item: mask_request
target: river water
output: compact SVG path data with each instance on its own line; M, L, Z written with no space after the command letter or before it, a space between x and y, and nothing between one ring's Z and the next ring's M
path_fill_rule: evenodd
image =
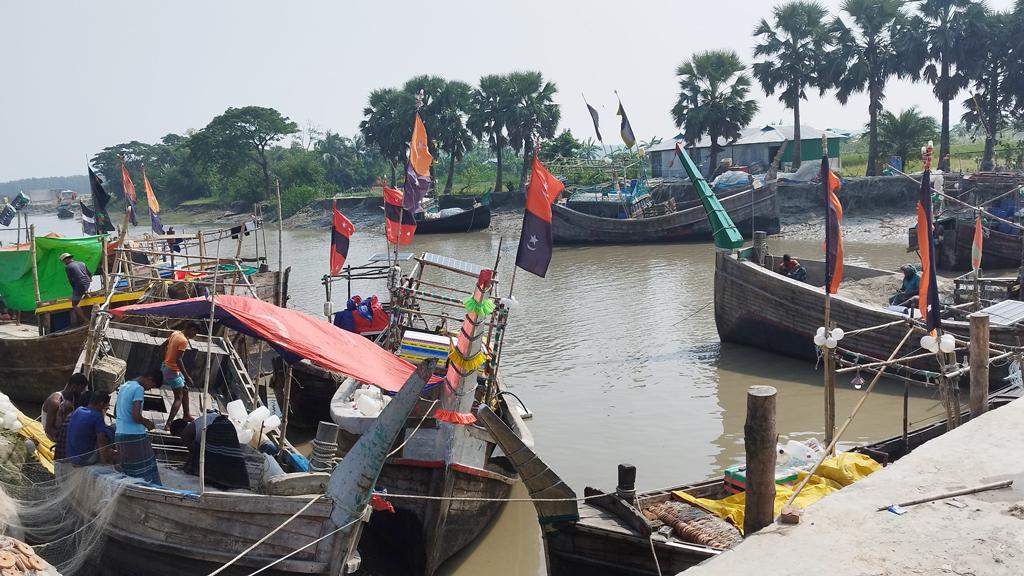
M713 314L714 247L709 244L659 245L556 248L547 278L518 273L513 290L519 304L510 315L502 367L506 388L521 397L534 416L528 423L535 437L537 453L580 495L585 485L614 489L617 464L627 462L637 466L637 488L643 490L693 482L720 475L723 468L743 461L742 437L747 386L763 383L778 388L777 427L784 440L823 436L822 373L809 364L718 341ZM441 569L447 575L493 574L502 576L544 574L540 534L532 504L510 503L483 537ZM284 231L284 264L291 267L290 306L320 316L325 296L320 280L327 271L329 234L326 230ZM499 272L502 294L508 294L519 228L507 225L495 230L455 235L416 237L411 251L429 251L485 265L493 265L504 233ZM906 261L904 228L898 225L884 230L871 220L858 227L851 225L845 250L848 261L894 270ZM902 426L902 384L882 382L844 438L849 443L862 443L897 434ZM794 227L769 241L771 252L819 257L823 249L817 227ZM380 226L358 230L351 242L349 262L355 265L386 249ZM911 391L910 416L912 423L939 415L942 407L930 392ZM841 424L861 394L842 376L838 377L837 418ZM77 234L78 223L36 216L37 230ZM355 284L354 293L386 295L383 284ZM276 234L270 233L271 265L276 267ZM520 485L515 495L527 494Z

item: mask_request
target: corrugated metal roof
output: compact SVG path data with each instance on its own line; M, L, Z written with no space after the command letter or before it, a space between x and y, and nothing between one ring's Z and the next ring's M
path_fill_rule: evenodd
M793 139L794 125L765 125L758 127L748 128L741 133L741 137L735 143L729 144L724 140L719 141L721 146L737 146L759 144L781 143L784 141ZM829 139L847 137L837 133L822 130L806 125L801 125L801 141L820 140L823 133L828 135ZM681 135L677 135L675 139L668 139L657 145L650 147L649 152L665 151L674 149L676 141L681 141ZM703 139L696 143L696 148L706 148L711 145L707 140Z

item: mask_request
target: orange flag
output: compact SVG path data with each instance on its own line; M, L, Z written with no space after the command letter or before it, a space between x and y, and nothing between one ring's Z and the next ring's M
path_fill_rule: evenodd
M433 159L429 151L426 130L421 118L417 112L415 116L414 127L410 144L409 159L411 164L419 176L428 176Z

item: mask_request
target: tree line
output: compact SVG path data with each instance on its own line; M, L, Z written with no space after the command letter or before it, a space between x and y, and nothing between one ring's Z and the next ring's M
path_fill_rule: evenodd
M800 142L800 105L814 89L821 98L830 92L844 105L854 93L865 93L868 98L868 134L867 175L878 175L880 148L894 138L891 133L880 142L880 129L911 127L917 135L929 133L928 121L913 109L898 115L882 111L888 81L897 78L928 82L941 105L941 124L939 128L939 168L949 170L951 102L966 91L962 120L968 128L984 135L985 145L981 168L990 170L1000 133L1011 126L1011 118L1024 108L1024 1L1004 12L990 10L983 2L972 0L844 0L839 15L831 15L820 3L809 0L796 0L775 6L770 19L762 19L753 32L757 40L749 73L735 51L715 50L698 53L677 68L680 90L672 115L690 146L706 134L711 142L712 167L722 147L718 142L734 140L759 110L756 102L748 98L753 76L768 97L778 93L779 100L793 112L794 140ZM794 165L800 165L800 146L794 148ZM889 149L907 153L906 143Z

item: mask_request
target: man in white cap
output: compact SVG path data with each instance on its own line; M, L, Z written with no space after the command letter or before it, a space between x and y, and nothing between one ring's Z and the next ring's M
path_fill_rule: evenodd
M71 302L73 311L80 324L87 324L87 319L84 313L79 307L79 303L88 291L90 285L92 280L92 276L83 262L74 260L73 256L68 253L64 253L59 257L65 266L65 271L72 290Z

